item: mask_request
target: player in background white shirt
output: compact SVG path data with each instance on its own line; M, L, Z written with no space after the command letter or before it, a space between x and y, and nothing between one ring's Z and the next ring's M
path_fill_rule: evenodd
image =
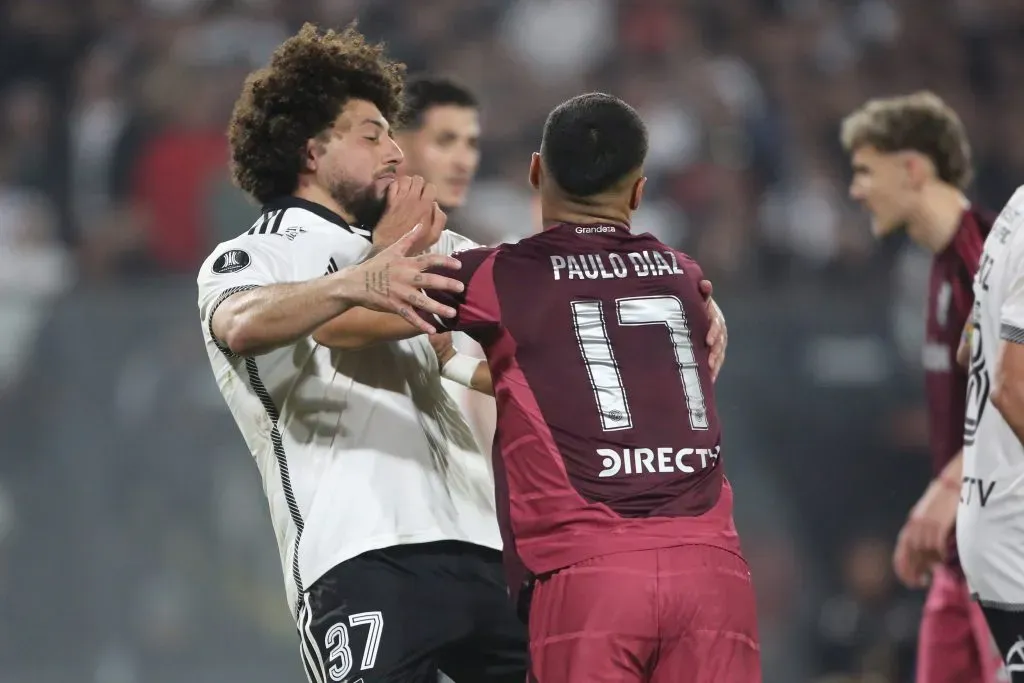
M441 669L458 683L521 681L525 678L525 631L509 602L500 563L492 560L501 547L488 462L457 407L441 386L437 359L426 335L405 335L402 339L357 350L330 348L328 327L351 320L325 295L327 285L354 266L375 308L400 312L394 319L417 321L399 302L381 301L382 291L432 311L431 301L404 288L433 286L406 261L395 263L391 245L415 223L425 224L415 248L431 251L430 264L459 247L459 237L442 230L446 218L435 202L436 188L417 177L396 178L404 155L391 137L389 124L401 107L402 69L352 29L322 34L308 25L276 50L269 67L251 75L235 108L229 133L235 181L265 207L261 218L241 236L217 247L203 266L198 279L203 332L215 377L261 471L280 550L289 600L296 611L303 661L310 681L433 682ZM388 262L356 265L381 248Z
M962 565L972 591L980 602L1013 681L1024 681L1024 262L1024 187L1018 189L999 215L985 243L981 263L974 282L975 301L966 414L963 482L957 520L957 537Z

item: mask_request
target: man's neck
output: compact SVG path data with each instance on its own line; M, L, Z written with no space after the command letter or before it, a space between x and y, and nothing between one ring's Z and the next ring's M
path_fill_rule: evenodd
M969 207L969 202L959 189L944 183L934 183L926 189L920 202L919 209L911 219L907 230L914 241L934 253L942 252L952 241L960 225L963 213Z
M563 224L578 225L606 224L617 225L629 228L630 224L630 213L606 207L597 206L587 207L563 204L541 204L541 214L543 229L547 230Z
M318 186L312 185L299 186L293 194L295 196L320 205L341 216L348 224L354 224L354 216L343 208L331 195Z

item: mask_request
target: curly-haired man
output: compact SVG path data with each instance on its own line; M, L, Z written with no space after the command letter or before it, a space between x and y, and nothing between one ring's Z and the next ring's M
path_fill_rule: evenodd
M418 177L397 177L403 156L389 129L402 105L403 68L354 30L320 32L309 24L277 49L268 67L251 74L235 107L229 131L235 181L264 206L261 216L246 233L215 248L199 274L199 302L206 345L216 379L261 472L280 549L289 601L294 609L309 681L434 682L440 669L457 682L525 680L525 630L508 601L502 569L491 470L463 417L441 386L437 360L426 335L410 336L358 349L330 348L321 329L350 303L398 314L424 331L411 307L451 314L419 291L435 284L419 268L448 262L463 239L443 229L446 217L436 204L436 189ZM349 301L341 284L360 277L362 298ZM405 248L426 253L414 259L402 257Z

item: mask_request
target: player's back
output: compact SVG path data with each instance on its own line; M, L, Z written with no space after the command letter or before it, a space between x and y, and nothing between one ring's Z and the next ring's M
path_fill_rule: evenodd
M501 330L490 338L481 333L494 376L499 411L497 468L508 485L511 528L519 555L536 574L606 553L691 543L708 543L739 552L732 520L731 495L721 469L721 437L705 340L710 322L698 286L702 271L694 261L646 234L633 234L619 226L566 224L499 249L489 266L501 319Z

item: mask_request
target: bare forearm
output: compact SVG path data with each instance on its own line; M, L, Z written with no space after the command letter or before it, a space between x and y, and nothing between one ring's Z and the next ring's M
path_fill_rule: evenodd
M943 469L939 477L943 481L950 485L955 485L958 489L962 480L963 456L962 448L947 464Z
M239 355L258 355L291 343L310 334L325 322L341 314L354 305L352 298L345 293L344 284L333 275L301 283L284 283L258 287L231 295L216 308L211 326L213 334L233 352Z
M314 340L321 345L337 349L350 349L361 348L384 342L406 339L421 334L420 330L399 316L370 310L363 308L353 308L330 320L317 328L313 335Z

